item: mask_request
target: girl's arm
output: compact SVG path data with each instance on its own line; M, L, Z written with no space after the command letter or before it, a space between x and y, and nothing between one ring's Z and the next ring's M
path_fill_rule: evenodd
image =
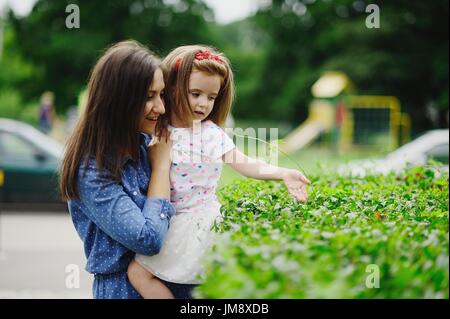
M301 173L297 170L279 167L265 163L265 162L251 158L241 152L236 148L234 148L222 156L222 160L242 175L252 178L264 180L283 180L291 194L298 200L303 202L307 200L307 195L305 185L311 182Z
M281 180L284 174L288 169L275 166L268 164L264 162L247 156L241 152L236 148L224 154L222 158L224 162L228 164L235 170L244 176L256 179L265 180Z

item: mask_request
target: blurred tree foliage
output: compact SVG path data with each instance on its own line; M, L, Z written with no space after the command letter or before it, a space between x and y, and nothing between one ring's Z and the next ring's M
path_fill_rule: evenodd
M44 90L55 90L57 109L63 111L76 102L77 95L86 83L89 71L105 47L119 40L133 38L147 45L162 56L171 49L182 44L203 43L213 45L224 51L232 61L236 80L237 98L233 113L240 118L288 121L295 125L306 119L308 102L312 99L310 87L325 70L340 70L346 72L356 85L359 94L396 95L404 108L412 117L415 130L421 130L432 126L424 114L426 105L432 104L443 112L448 112L448 29L449 5L447 0L423 1L369 1L379 5L381 28L371 30L365 26L367 0L271 0L252 17L226 25L219 25L214 22L213 13L201 0L114 0L104 1L70 0L59 1L38 0L29 16L23 17L8 15L3 58L0 62L0 89L10 87L18 97L7 95L6 99L13 101L37 99ZM66 7L70 2L80 6L80 29L66 29Z
M394 95L400 98L404 110L409 112L417 128L431 125L425 122L424 109L428 103L432 103L444 112L448 112L448 36L449 4L447 0L438 0L430 2L401 0L397 1L369 1L379 5L381 27L377 29L370 29L365 26L367 1L356 0L323 1L305 0L273 0L272 5L261 9L253 19L258 27L267 34L270 40L265 49L264 57L260 62L260 70L253 94L250 99L254 108L239 108L241 115L253 113L259 117L269 116L274 119L299 121L307 117L307 105L311 98L310 87L324 70L341 70L347 73L356 85L360 94Z
M19 47L14 31L10 25L4 23L3 34L3 48L0 61L0 116L19 119L32 123L37 123L37 118L36 105L29 101L24 100L22 93L30 90L33 83L30 79L35 78L39 78L42 74L42 70L24 57ZM0 24L5 22L0 19Z
M27 79L28 86L20 89L26 99L38 96L44 91L49 89L56 92L56 109L62 111L76 103L78 93L86 84L89 71L105 47L117 41L132 38L148 46L161 56L178 45L197 42L206 43L210 42L208 22L213 20L213 13L206 5L199 1L193 0L165 1L161 0L112 0L104 1L70 0L65 1L39 0L35 5L30 15L19 19L10 13L9 20L14 28L20 50L34 65L43 71ZM71 3L76 4L80 7L80 28L67 29L65 23L66 17L70 14L65 12L66 6Z

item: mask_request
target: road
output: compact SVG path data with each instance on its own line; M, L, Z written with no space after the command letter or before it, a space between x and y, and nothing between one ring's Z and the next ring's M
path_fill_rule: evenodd
M82 243L75 230L67 212L39 212L17 211L0 211L0 299L11 298L35 298L52 299L91 298L92 276L84 270L85 260Z

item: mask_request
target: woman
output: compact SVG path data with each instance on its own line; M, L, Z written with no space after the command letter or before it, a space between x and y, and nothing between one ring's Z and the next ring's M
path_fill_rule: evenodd
M68 142L60 173L60 186L64 199L68 201L69 210L76 229L83 242L87 261L86 271L94 274L93 291L94 298L141 298L128 280L126 270L135 253L153 255L158 253L174 212L170 199L169 169L170 165L170 145L164 141L149 147L153 135L162 136L164 129L158 122L158 116L165 112L163 100L164 82L159 59L146 48L134 41L123 41L109 48L92 69L88 87L88 99L85 111ZM160 282L166 284L176 298L189 298L192 286Z

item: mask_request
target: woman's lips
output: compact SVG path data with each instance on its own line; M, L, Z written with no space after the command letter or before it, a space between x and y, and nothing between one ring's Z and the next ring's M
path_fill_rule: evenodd
M156 124L158 119L157 117L146 117L146 120L152 123L152 124Z

